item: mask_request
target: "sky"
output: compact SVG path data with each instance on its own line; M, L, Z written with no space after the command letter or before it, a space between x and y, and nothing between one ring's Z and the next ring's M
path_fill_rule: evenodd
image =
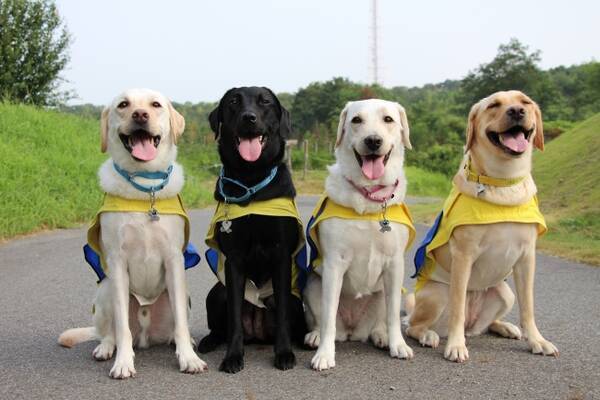
M340 75L358 82L370 82L372 78L371 57L371 0L187 0L101 0L57 0L58 9L73 37L70 62L63 76L68 81L63 88L76 90L78 97L72 104L88 103L105 104L126 88L145 87L159 90L176 102L217 101L226 90L235 86L266 85L276 92L294 92L314 81L324 81ZM493 60L499 45L515 37L534 50L542 50L542 69L600 59L600 0L545 1L533 0L474 1L469 0L433 1L378 0L378 46L381 83L385 86L419 86L451 79L460 79L479 65Z

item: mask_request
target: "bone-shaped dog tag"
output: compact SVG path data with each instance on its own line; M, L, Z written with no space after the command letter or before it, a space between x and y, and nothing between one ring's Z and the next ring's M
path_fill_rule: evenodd
M221 222L220 232L225 233L230 233L232 232L231 228L232 222L229 220L225 220Z
M148 214L150 218L151 221L158 221L160 218L158 211L154 208L151 208L148 212Z
M379 221L380 227L380 232L384 233L387 232L391 231L391 228L389 220L385 219Z

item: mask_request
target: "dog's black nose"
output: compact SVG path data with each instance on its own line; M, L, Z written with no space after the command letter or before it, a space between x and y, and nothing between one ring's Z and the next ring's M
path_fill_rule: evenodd
M255 113L251 112L245 112L242 114L242 118L244 122L248 122L253 124L256 123L257 119L257 117Z
M148 122L149 118L149 114L145 110L139 109L134 111L132 115L132 119L139 124L144 124Z
M521 106L512 106L508 108L506 112L509 117L515 120L522 120L525 115L525 108Z
M376 135L370 135L365 138L364 141L365 144L369 150L374 151L378 150L381 146L383 142L383 140L380 136Z

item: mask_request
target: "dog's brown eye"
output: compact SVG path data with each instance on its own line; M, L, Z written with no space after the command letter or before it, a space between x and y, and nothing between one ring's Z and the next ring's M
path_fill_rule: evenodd
M357 124L362 122L362 119L358 116L356 116L352 118L351 122Z
M488 105L487 109L489 109L496 108L500 106L500 103L499 102L495 102L493 103L489 105Z
M263 99L260 99L260 103L264 105L267 105L271 103L270 99L265 98L261 98Z
M236 104L238 103L238 99L235 97L234 97L230 99L229 103L232 104Z
M393 118L389 116L385 116L384 118L384 122L389 123L394 122Z
M523 104L528 105L532 104L532 102L528 100L522 100L522 102Z
M129 102L127 101L123 101L119 103L117 107L120 109L126 108L129 104Z
M160 103L156 101L155 100L152 104L152 106L156 108L160 108L162 107Z

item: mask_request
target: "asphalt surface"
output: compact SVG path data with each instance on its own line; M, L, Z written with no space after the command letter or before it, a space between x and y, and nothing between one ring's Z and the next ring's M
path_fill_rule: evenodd
M225 350L223 346L202 358L209 364L209 372L192 376L179 373L173 347L160 346L136 352L137 378L121 381L112 380L107 376L113 361L95 362L91 355L95 342L83 343L71 349L60 348L55 339L66 328L91 325L91 307L95 289L95 276L83 260L81 248L85 240L85 228L44 233L0 245L0 399L74 398L81 399L177 398L210 399L371 399L375 398L430 399L434 398L471 399L600 399L600 268L580 264L538 254L536 289L537 322L541 332L559 348L561 354L558 359L529 354L526 342L505 339L488 335L468 339L471 360L461 365L443 360L443 340L439 349L421 348L416 341L406 339L416 352L412 361L391 359L386 352L364 343L343 343L337 345L335 369L323 372L310 370L312 351L296 350L298 365L291 371L279 371L272 366L273 354L271 346L246 346L245 370L234 376L217 371ZM200 265L187 273L193 306L191 332L198 339L207 333L204 299L215 279L203 260ZM212 210L195 210L191 212L193 242L203 250L203 238ZM306 222L316 198L299 198L300 210ZM407 261L405 285L411 286L412 265ZM508 319L516 324L516 314L513 310Z

